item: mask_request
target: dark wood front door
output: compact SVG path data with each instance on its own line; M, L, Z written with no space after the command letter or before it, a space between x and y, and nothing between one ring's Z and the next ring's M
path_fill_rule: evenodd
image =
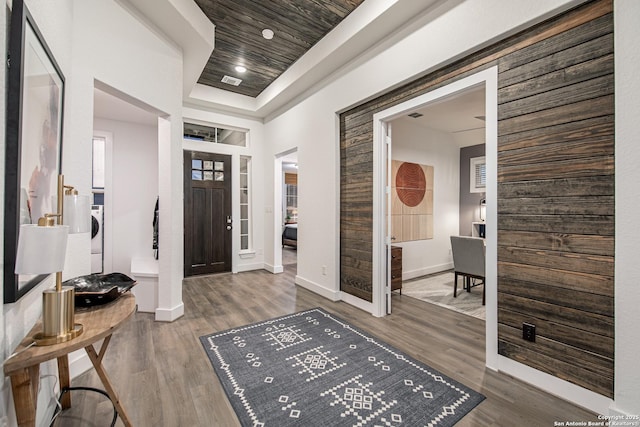
M231 271L232 236L231 207L231 156L208 153L184 151L184 245L184 270L185 277L204 274Z

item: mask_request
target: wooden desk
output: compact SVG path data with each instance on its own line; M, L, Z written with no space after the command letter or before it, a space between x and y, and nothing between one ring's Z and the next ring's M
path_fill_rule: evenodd
M75 322L83 325L84 330L81 335L67 342L48 346L34 346L27 348L33 341L32 336L43 329L39 321L16 349L15 356L8 358L4 364L4 374L11 377L11 383L18 426L35 426L37 395L39 380L39 369L40 363L57 358L60 386L61 390L70 386L68 354L81 348L85 349L108 394L125 426L132 425L101 363L113 333L117 328L135 312L136 305L134 296L130 293L126 293L115 301L89 310L76 310ZM71 406L70 394L66 393L63 397L62 404L64 410ZM94 349L94 343L104 338L103 344L98 352Z

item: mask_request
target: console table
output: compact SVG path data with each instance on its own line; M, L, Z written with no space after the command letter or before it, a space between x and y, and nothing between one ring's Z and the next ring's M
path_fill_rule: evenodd
M32 336L42 329L41 321L37 323L14 351L14 356L10 356L4 363L4 374L10 377L18 426L35 426L36 408L40 363L57 358L60 386L61 390L70 387L68 354L82 348L86 351L107 393L125 426L132 425L102 365L102 361L113 333L118 327L134 313L136 308L135 297L128 292L113 302L86 310L76 310L75 322L83 325L84 333L68 342L46 346L30 346L33 342ZM62 396L62 406L65 410L71 406L71 395L67 393ZM102 345L98 352L94 347L94 343L104 338Z

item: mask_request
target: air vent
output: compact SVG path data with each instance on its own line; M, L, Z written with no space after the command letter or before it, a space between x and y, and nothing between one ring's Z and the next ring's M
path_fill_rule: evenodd
M423 116L423 114L415 112L410 114L407 116L414 118L418 118Z
M242 80L237 78L226 75L225 74L221 81L223 83L229 84L235 86L239 86L242 81Z

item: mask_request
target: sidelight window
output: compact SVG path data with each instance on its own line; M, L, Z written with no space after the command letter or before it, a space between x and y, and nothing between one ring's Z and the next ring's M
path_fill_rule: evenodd
M247 156L240 156L240 238L241 242L240 249L246 251L250 250L252 246L251 235L251 211L250 207L251 195L250 191L251 157Z

